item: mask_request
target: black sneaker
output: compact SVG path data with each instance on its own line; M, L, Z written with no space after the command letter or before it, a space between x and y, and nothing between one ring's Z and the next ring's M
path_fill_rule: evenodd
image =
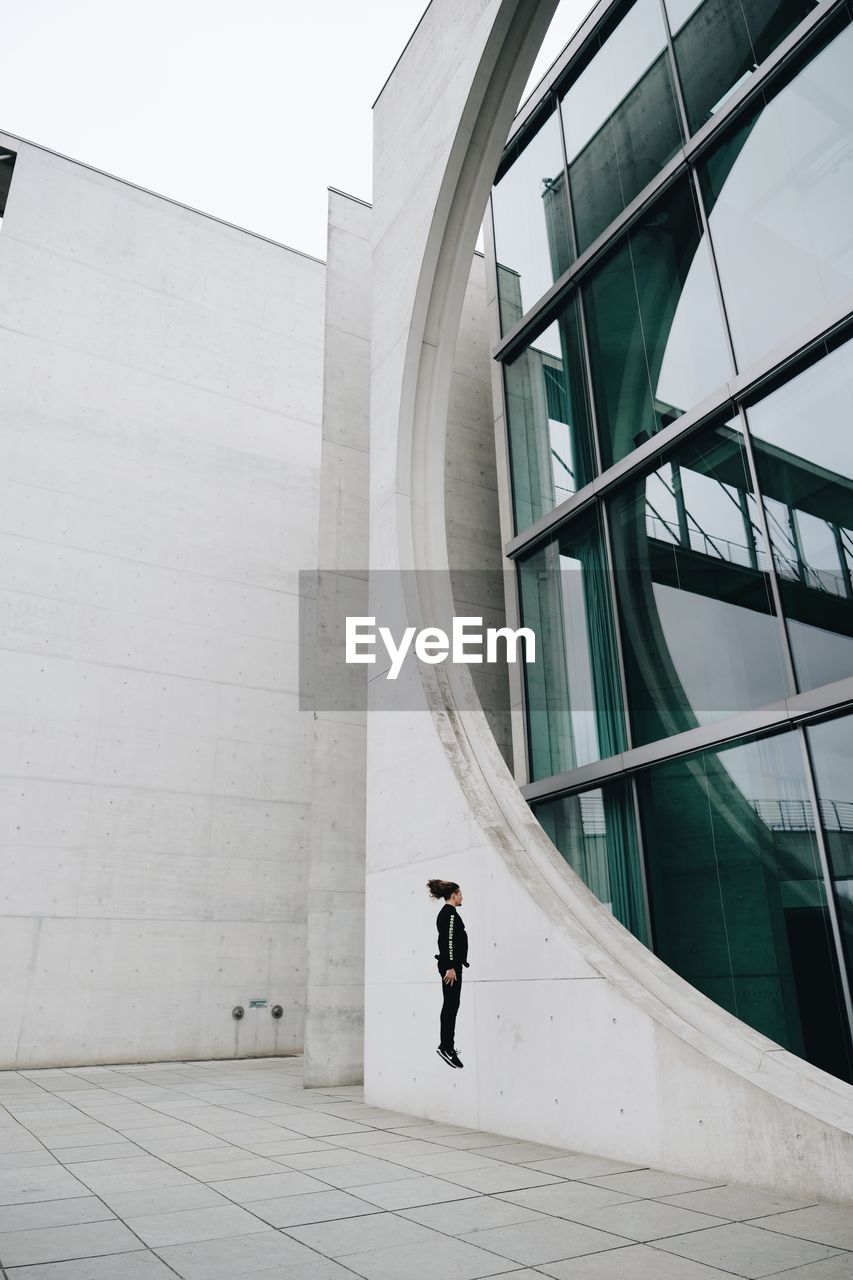
M440 1058L451 1067L459 1066L463 1065L457 1061L459 1060L453 1061L456 1056L454 1051L446 1051L443 1047L439 1046L436 1051Z
M452 1066L459 1069L462 1069L464 1065L459 1057L457 1052L454 1049L449 1056L449 1060Z

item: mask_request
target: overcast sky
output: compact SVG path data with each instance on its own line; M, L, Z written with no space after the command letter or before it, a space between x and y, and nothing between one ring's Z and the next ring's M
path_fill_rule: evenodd
M330 185L369 200L371 193L371 106L425 7L425 0L260 0L239 7L227 0L147 0L143 5L106 0L21 0L3 11L4 66L0 94L0 128L246 228L324 258L326 189ZM589 0L563 0L537 65L538 79L591 6Z

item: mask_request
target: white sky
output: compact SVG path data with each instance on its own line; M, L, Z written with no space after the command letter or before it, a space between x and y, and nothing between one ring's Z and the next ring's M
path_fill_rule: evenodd
M4 10L3 37L5 53L0 100L0 129L292 246L325 258L326 187L332 185L368 200L371 194L371 106L425 7L423 0L256 0L244 7L222 0L145 0L144 5L105 0L22 0ZM591 0L562 0L534 74L538 80L588 10Z

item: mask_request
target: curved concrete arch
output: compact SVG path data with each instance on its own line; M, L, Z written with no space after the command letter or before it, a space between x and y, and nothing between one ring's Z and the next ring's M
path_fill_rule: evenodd
M408 710L390 709L381 680L373 681L369 738L365 1082L370 1101L429 1116L704 1177L750 1182L801 1195L853 1199L853 1091L747 1028L677 977L620 926L563 862L526 806L498 751L469 680L457 669L423 668L405 688ZM434 0L376 105L371 482L371 565L374 570L421 570L401 580L398 607L408 625L449 618L453 610L447 574L447 559L443 498L445 434L456 336L477 229L521 89L556 5L554 0ZM476 1043L464 1073L448 1073L433 1055L439 991L424 949L432 943L432 918L422 887L427 875L452 875L468 888L473 967L467 979L459 1030L474 1023Z

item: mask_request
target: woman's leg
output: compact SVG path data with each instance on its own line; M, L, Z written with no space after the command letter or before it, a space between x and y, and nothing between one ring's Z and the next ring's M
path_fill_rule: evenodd
M456 983L446 984L442 981L443 1000L440 1023L441 1033L440 1047L449 1052L454 1049L455 1024L461 996L461 977L457 977Z

